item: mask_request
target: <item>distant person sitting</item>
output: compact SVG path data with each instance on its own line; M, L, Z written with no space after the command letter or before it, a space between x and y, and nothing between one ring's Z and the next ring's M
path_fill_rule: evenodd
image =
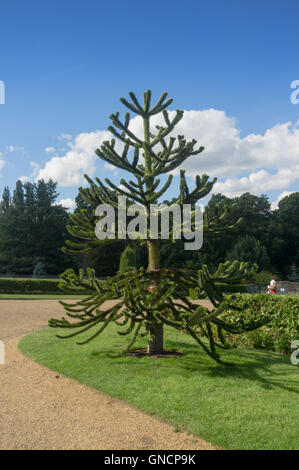
M277 294L277 285L275 280L272 276L271 282L270 280L270 285L268 287L268 293L271 294Z

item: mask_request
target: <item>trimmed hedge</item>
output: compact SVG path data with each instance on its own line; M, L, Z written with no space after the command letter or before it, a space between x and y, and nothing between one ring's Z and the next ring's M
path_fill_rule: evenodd
M227 294L240 293L244 294L247 293L247 284L218 284L220 283L216 284L216 285L219 291L223 294ZM196 289L189 289L189 293L187 293L187 291L181 293L185 295L189 295L190 297L194 299L198 298L198 289L194 288Z
M226 334L227 341L236 346L243 346L269 350L284 353L291 353L290 344L295 340L299 340L299 296L260 294L236 294L227 296L230 304L243 308L241 312L233 310L228 310L219 317L228 322L248 322L252 320L259 320L271 315L273 318L270 322L257 330L239 335Z
M216 284L216 285L218 289L221 293L229 294L238 293L247 293L247 284Z
M40 279L26 278L22 279L18 278L0 278L0 294L63 294L63 290L59 289L58 285L60 281L59 279Z

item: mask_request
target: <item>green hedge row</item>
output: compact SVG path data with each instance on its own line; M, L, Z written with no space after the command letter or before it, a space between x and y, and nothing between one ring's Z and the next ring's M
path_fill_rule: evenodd
M1 278L0 281L0 294L63 294L63 291L58 287L59 279L31 279L33 278L25 279Z
M247 293L247 284L216 284L217 287L220 292L224 294L242 293ZM188 294L185 291L185 295L188 295L193 298L198 298L196 293L196 289L190 289Z
M64 292L58 288L58 283L61 281L58 279L49 279L21 278L0 278L0 294L61 294ZM242 284L243 285L220 285L219 283L218 287L220 291L225 293L246 292L246 285ZM178 292L182 295L187 295L190 293L186 290L185 292L182 291Z
M236 294L227 296L231 304L242 308L241 312L233 310L227 310L220 318L229 322L248 322L252 320L260 320L270 315L273 319L267 324L257 330L239 335L231 335L227 334L227 338L230 343L237 346L243 346L264 349L278 352L287 353L291 352L291 343L295 340L299 340L299 296L279 295L257 294L252 295L248 294Z
M217 287L220 292L228 294L239 293L247 293L247 284L229 284L231 285L225 284L217 284Z

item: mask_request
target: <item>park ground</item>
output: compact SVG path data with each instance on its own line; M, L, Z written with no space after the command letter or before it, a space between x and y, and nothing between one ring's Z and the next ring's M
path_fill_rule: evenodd
M52 317L59 317L65 312L57 300L0 300L0 340L4 341L6 356L4 365L0 365L0 449L101 449L105 450L124 449L176 449L188 450L213 449L212 445L196 436L180 432L171 425L144 413L126 403L99 392L74 380L40 365L23 355L18 349L20 338L33 332L47 328L48 320Z

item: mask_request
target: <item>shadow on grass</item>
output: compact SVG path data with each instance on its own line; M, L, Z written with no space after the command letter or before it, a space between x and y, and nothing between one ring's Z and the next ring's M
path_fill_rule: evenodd
M96 349L88 344L84 346L79 346L73 343L67 346L74 352L74 361L78 351L82 348L83 355L87 353L90 363L95 370L100 366L102 360L112 369L125 367L133 373L134 368L142 375L148 376L155 375L158 371L165 377L176 377L180 379L196 377L221 378L228 381L234 380L243 381L247 387L249 381L256 383L265 390L273 390L277 388L298 394L299 390L298 384L299 368L292 365L287 355L261 350L247 348L220 350L221 359L225 362L233 363L233 365L220 365L207 356L205 352L187 335L177 336L176 331L172 336L171 332L165 342L165 348L184 352L183 356L156 358L151 356L142 358L123 355L112 359L110 354L121 353L126 345L115 337L105 344L109 337L103 338L104 342L99 342ZM144 347L144 343L140 341L134 347ZM54 337L49 336L48 340L51 345Z
M294 383L290 378L291 367L294 372L294 376L298 377L299 370L291 365L289 357L283 354L261 350L245 348L236 348L228 350L221 350L221 357L223 361L228 361L233 363L233 365L221 365L212 362L210 358L205 357L204 365L202 356L200 361L195 361L194 355L196 354L195 348L190 348L184 354L184 361L180 366L193 372L197 369L197 366L201 365L201 373L209 376L225 378L232 378L258 382L262 388L269 390L278 387L290 392L299 393L298 382ZM178 347L183 343L177 342ZM176 341L170 342L174 345ZM289 364L290 369L286 368Z
M115 365L123 365L124 361L128 367L134 367L140 369L153 370L157 368L163 369L163 376L170 376L178 375L182 377L189 377L195 374L215 378L232 379L257 382L264 390L271 390L278 388L298 394L298 381L295 382L290 378L292 366L294 369L294 374L298 377L299 370L290 364L288 356L282 354L260 350L242 348L238 349L221 350L221 359L225 362L234 363L231 365L219 365L210 358L198 347L183 341L167 340L167 348L176 349L184 352L183 356L159 358L148 357L138 358L124 356L112 359ZM95 351L90 354L94 357L102 358L113 352L111 349L103 349L100 351ZM174 361L177 368L172 368ZM285 367L289 365L290 369Z

